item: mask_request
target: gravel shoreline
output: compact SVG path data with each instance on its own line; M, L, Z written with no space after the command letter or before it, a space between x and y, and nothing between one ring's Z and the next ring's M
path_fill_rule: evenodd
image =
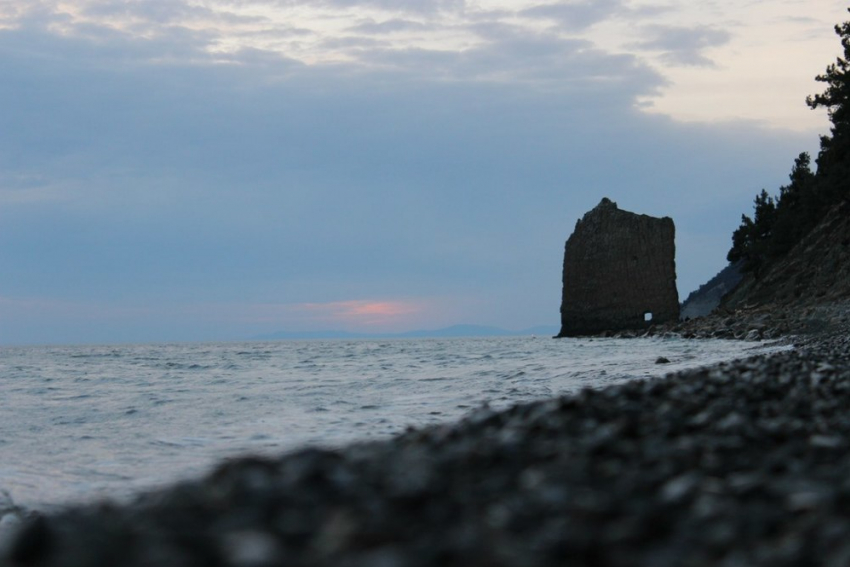
M338 450L307 449L275 459L248 458L225 463L207 477L139 496L133 504L76 507L48 516L34 516L5 543L0 559L2 566L340 566L363 567L585 565L590 566L849 565L850 555L850 340L843 306L820 333L800 339L796 350L738 361L514 407L505 411L477 410L458 423L410 431L389 441L354 444Z

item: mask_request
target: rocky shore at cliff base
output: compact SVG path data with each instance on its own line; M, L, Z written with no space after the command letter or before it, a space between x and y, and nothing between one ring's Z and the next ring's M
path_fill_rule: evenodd
M601 335L606 337L629 338L649 336L677 336L701 339L715 338L759 341L784 339L793 336L796 343L839 331L843 328L850 326L850 300L830 303L797 304L789 306L761 305L747 306L736 308L721 308L711 315L679 322L653 326L645 330L609 332Z
M805 315L771 312L737 317L706 335L759 331L768 336L807 322L794 350L602 389L496 411L481 407L458 423L409 431L391 440L350 445L338 450L306 449L277 458L248 458L227 462L206 477L139 496L131 503L78 506L47 515L32 515L4 541L0 566L343 566L360 567L585 565L589 566L850 565L850 328L846 303L814 308ZM678 332L701 334L686 322Z

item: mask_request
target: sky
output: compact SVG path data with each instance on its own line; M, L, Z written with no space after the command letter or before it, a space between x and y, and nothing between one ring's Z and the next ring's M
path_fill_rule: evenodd
M606 196L633 212L674 218L680 300L724 267L732 233L762 187L778 193L800 151L816 154L819 135L829 132L826 112L807 109L805 96L823 90L814 79L841 51L832 26L849 18L845 1L832 0L171 0L0 0L0 345L223 340L235 340L278 331L336 330L390 332L478 323L512 329L559 324L563 246L579 218Z

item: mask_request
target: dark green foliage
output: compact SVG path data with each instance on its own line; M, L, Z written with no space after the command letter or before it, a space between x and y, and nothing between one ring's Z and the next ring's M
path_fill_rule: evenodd
M807 104L813 109L826 107L832 124L830 136L822 136L821 141L821 148L818 158L818 175L824 179L823 190L825 199L831 203L850 198L850 132L850 21L836 26L834 31L839 35L843 50L843 57L837 58L835 63L828 66L825 73L816 77L817 81L827 85L823 93L807 97Z
M749 262L751 254L751 246L753 242L753 236L755 232L753 220L743 214L741 224L737 230L735 230L732 236L733 243L732 247L727 255L727 260L732 263L735 263L743 260L745 264Z
M743 259L743 271L752 271L758 274L768 254L773 234L777 216L777 208L774 199L763 189L754 201L754 220L742 214L742 224L733 234L733 247L727 256L728 260L733 263Z
M776 218L770 244L769 254L774 257L782 257L815 226L822 216L822 207L816 187L816 177L810 168L810 156L806 153L802 153L796 160L790 176L791 183L780 188L780 195L777 200Z
M838 203L850 198L850 21L834 27L840 38L844 55L828 66L825 73L816 77L817 81L828 84L824 92L807 98L807 103L812 109L826 108L832 123L831 136L821 136L821 146L817 161L817 173L812 172L810 155L803 153L796 159L790 175L790 184L780 188L779 196L773 198L764 189L755 199L754 219L743 214L741 226L733 233L732 246L727 257L732 262L742 261L742 271L754 273L757 278L763 268L786 254L812 230L830 209Z

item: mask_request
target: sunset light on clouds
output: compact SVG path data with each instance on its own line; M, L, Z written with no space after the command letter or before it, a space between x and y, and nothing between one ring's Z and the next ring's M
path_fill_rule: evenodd
M167 338L236 338L284 329L334 324L398 329L471 322L517 329L558 321L562 247L577 219L606 195L626 209L676 220L678 284L682 298L723 267L732 232L759 189L778 190L799 151L814 152L829 123L823 111L809 111L803 100L821 87L812 79L839 53L832 26L848 17L845 1L793 0L778 2L612 0L252 0L0 0L0 175L1 342L147 340Z

